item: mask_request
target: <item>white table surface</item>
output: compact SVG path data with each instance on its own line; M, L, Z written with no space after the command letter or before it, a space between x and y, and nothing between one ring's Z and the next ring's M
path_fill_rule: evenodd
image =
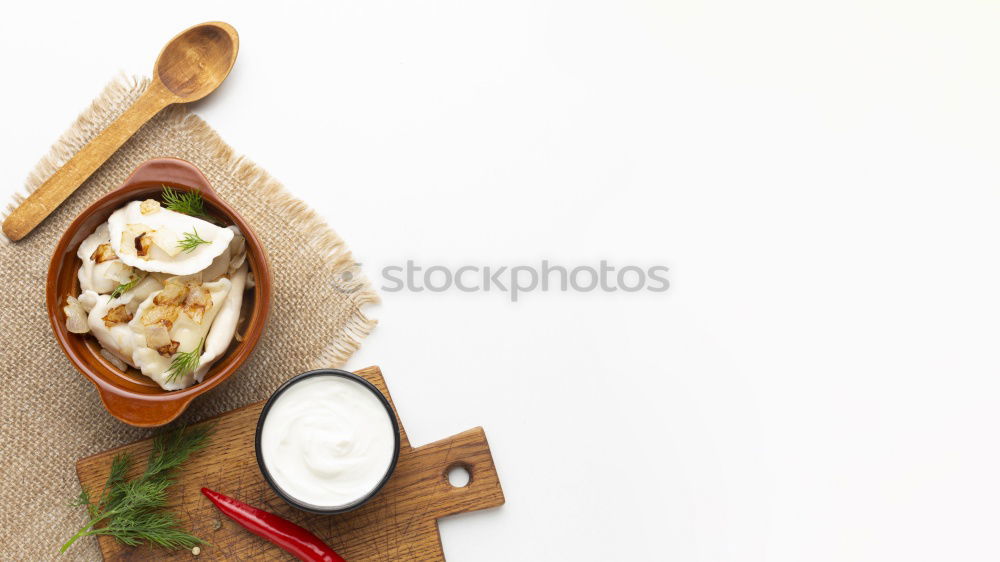
M268 3L171 2L169 9L133 2L6 5L0 23L3 125L0 131L0 193L11 195L40 156L115 72L148 73L162 43L188 25L211 19L227 20L241 32L240 60L222 89L194 108L230 143L322 213L352 248L378 286L382 267L411 260L424 265L596 264L669 266L671 287L666 293L531 293L511 304L506 293L383 293L384 304L369 310L381 323L347 367L382 365L412 440L420 445L480 424L487 430L507 498L504 508L441 521L445 551L451 560L773 560L777 561L996 560L1000 555L1000 476L997 342L1000 337L1000 169L999 5L977 1L722 2L510 1Z

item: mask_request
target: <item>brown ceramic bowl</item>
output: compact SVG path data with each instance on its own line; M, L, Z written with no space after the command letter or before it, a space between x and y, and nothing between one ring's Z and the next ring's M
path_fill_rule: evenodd
M72 223L57 244L48 270L46 298L48 314L56 339L72 363L97 389L103 404L113 416L130 425L148 427L164 425L178 417L194 398L212 389L233 374L249 356L265 330L271 299L271 275L265 250L249 225L213 191L207 179L193 164L179 159L163 158L145 161L126 179L122 186L102 197L79 215ZM81 262L76 253L81 242L109 217L112 212L130 201L158 197L164 185L183 190L200 190L210 214L238 227L246 237L247 256L256 284L244 297L247 313L236 329L243 341L234 341L225 355L215 362L201 383L179 391L164 391L154 382L133 369L123 373L99 354L100 346L92 336L73 334L66 329L66 318L63 309L67 295L79 295L77 272Z

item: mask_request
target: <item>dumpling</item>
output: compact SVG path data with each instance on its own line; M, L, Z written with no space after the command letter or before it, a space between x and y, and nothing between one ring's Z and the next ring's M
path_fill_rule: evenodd
M232 287L232 282L225 276L208 283L201 283L200 275L188 277L176 277L167 279L162 290L150 294L138 307L128 326L133 335L135 344L129 361L165 390L177 390L192 385L195 379L195 371L172 377L169 371L173 358L179 353L188 353L198 348L207 337L216 317L222 308Z
M239 319L247 276L248 266L243 260L230 278L232 286L214 321L205 341L203 353L194 377L197 382L202 382L205 375L213 363L222 356L233 340Z
M150 272L168 273L174 275L190 275L208 268L217 257L227 251L234 236L234 232L201 219L162 208L156 200L132 201L111 215L108 220L109 237L112 250L124 264ZM204 241L188 251L182 249L179 242L192 235Z
M78 275L81 291L91 290L99 294L106 294L112 292L120 283L127 283L131 278L134 269L122 262L112 248L110 244L110 237L108 225L104 223L81 243L77 253L82 262Z
M88 316L88 323L91 333L96 337L102 348L126 363L131 364L131 354L134 347L134 337L128 326L129 315L124 310L124 306L114 300L109 302L106 298L101 298Z
M132 319L141 303L153 293L162 289L162 285L153 276L147 276L132 289L115 298L105 295L100 295L88 289L82 293L78 300L81 307L88 311L87 323L90 331L97 339L101 346L123 361L133 366L132 355L135 345L134 335L128 324Z

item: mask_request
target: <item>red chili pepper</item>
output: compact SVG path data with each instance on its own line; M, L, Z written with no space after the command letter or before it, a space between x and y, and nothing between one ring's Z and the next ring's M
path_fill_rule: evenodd
M254 507L209 489L202 487L201 492L223 513L249 531L275 544L305 562L344 562L346 561L317 537L307 530L277 515Z

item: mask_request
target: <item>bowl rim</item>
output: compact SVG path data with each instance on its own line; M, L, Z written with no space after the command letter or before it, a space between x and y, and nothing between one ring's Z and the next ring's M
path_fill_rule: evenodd
M255 455L260 472L272 490L287 503L304 511L320 514L336 514L345 513L359 508L377 495L390 479L396 468L400 454L401 443L400 430L395 411L387 398L377 387L362 376L341 369L323 368L302 373L292 377L280 385L267 400L259 415L254 439ZM371 491L354 501L340 506L318 506L304 502L285 492L274 480L264 460L261 445L262 432L267 415L275 402L287 389L304 380L317 376L335 376L349 379L359 383L373 393L385 408L393 429L394 439L394 453L385 474Z
M76 369L96 387L102 403L111 415L123 422L138 427L155 427L164 425L179 417L195 398L217 386L238 370L254 350L265 331L270 312L272 281L267 252L260 240L246 221L215 192L207 178L193 163L177 158L154 158L140 163L120 185L100 197L79 213L65 230L54 247L50 260L46 282L46 302L47 314L55 338L64 353ZM117 375L99 363L95 365L88 364L70 344L70 338L80 338L66 329L61 304L65 296L58 293L57 280L65 262L75 259L75 252L68 252L71 241L88 219L105 209L124 194L149 188L151 184L164 184L187 190L197 189L205 195L206 200L241 230L247 242L248 257L254 264L255 295L253 312L247 323L246 337L240 346L215 363L234 358L227 368L206 377L202 382L180 390L151 394L139 393L110 382ZM136 403L145 403L156 408L147 409L145 418L133 412ZM173 177L168 177L172 172L195 185L182 183Z

